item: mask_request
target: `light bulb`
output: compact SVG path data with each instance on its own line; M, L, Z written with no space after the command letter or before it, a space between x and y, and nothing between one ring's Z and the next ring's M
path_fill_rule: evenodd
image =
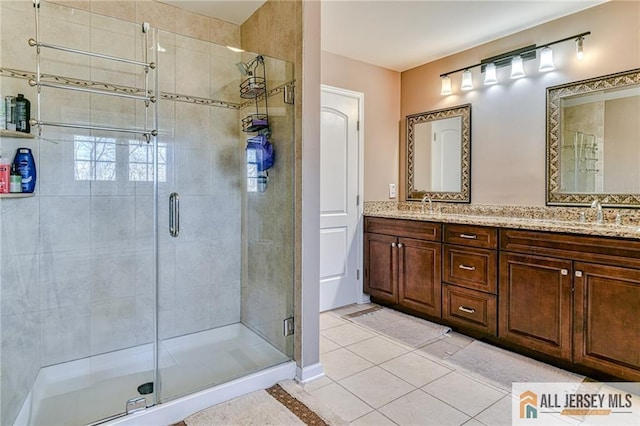
M517 79L525 76L525 73L523 67L523 61L521 55L516 55L518 56L513 57L511 63L511 79Z
M539 72L545 72L554 70L555 68L553 60L553 50L549 47L544 47L540 53L540 59Z
M443 78L442 76L441 87L441 95L451 95L452 93L451 80L448 76L444 76Z
M461 90L465 90L465 91L474 89L473 88L472 75L471 71L467 69L463 72L462 77Z
M584 39L585 38L581 37L577 39L576 40L576 54L577 60L582 60L584 56L583 43Z
M485 75L484 84L487 85L497 84L496 68L494 63L490 63L485 66Z

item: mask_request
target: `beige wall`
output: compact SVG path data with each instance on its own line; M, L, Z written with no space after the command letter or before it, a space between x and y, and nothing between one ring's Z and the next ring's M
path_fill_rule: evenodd
M471 193L472 203L486 204L545 205L545 99L547 87L640 67L640 1L613 1L590 9L424 65L402 73L401 106L401 119L411 114L468 103L472 103L472 168ZM462 93L458 90L462 73L453 74L454 95L440 96L440 74L472 64L479 63L481 59L532 44L540 44L564 38L585 31L592 31L585 39L585 57L581 62L575 59L575 44L571 41L553 46L556 70L548 73L537 72L538 60L524 62L527 77L514 81L509 80L509 67L498 69L498 85L483 87L479 68L472 69L475 90ZM401 126L400 155L401 175L404 175L404 126ZM397 166L389 161L382 173L391 173Z
M364 93L364 201L375 201L388 200L389 183L395 183L398 187L402 186L398 180L399 168L398 134L401 122L400 109L400 73L354 60L327 52L322 52L321 61L321 76L322 84Z
M149 22L152 27L178 34L223 45L234 46L240 46L240 26L217 19L190 12L153 0L118 1L98 0L52 0L49 2L59 4L131 22Z

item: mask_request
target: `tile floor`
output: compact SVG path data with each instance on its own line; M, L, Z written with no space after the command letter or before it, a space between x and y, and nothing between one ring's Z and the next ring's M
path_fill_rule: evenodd
M305 389L335 413L354 425L478 425L498 426L511 424L511 395L503 390L463 374L440 362L444 356L449 356L471 343L473 339L458 333L452 332L440 339L418 348L410 347L344 319L343 315L371 307L361 304L323 313L320 317L320 358L325 370L325 377L305 385Z

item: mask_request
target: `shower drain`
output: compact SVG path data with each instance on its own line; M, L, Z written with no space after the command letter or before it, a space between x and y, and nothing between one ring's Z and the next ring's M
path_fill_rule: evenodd
M147 382L137 387L137 391L142 395L145 395L153 393L154 386L153 382Z

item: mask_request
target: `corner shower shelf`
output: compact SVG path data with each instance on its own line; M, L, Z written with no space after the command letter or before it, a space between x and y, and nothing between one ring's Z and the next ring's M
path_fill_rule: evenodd
M10 130L0 129L0 137L24 138L27 138L32 139L36 136L32 135L34 134L15 131Z
M0 195L0 199L3 198L26 198L35 196L35 194L33 193L1 193Z

